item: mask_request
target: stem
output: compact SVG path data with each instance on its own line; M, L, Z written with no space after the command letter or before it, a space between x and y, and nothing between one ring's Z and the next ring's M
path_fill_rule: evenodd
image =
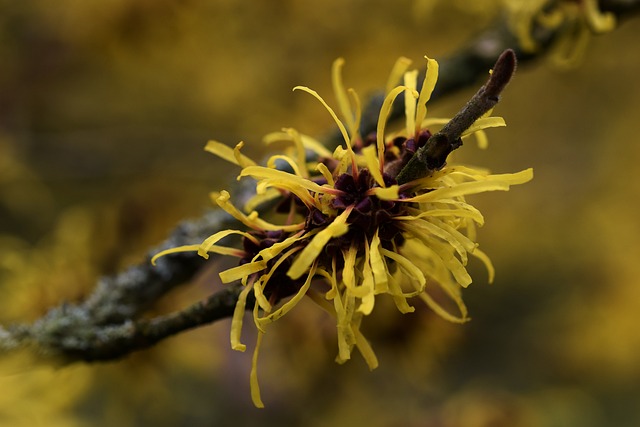
M487 83L479 89L476 93L460 111L438 132L431 136L425 145L418 150L397 176L398 183L403 184L423 177L443 167L449 154L454 150L462 145L461 135L477 120L493 108L499 101L501 93L514 75L517 63L515 52L511 49L506 49L497 60Z

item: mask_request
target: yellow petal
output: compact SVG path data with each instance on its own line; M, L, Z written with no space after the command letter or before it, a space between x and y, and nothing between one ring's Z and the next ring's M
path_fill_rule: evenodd
M378 361L376 355L368 342L359 329L354 331L355 338L355 342L356 346L360 352L368 366L370 370L376 369L378 366Z
M424 275L420 269L413 263L408 259L398 253L381 248L381 252L384 256L393 260L402 268L406 270L409 276L415 278L423 287L426 282Z
M219 273L220 278L223 283L229 283L238 280L265 269L267 267L267 263L264 261L256 261L249 263L245 264L235 267L231 268Z
M425 56L427 63L427 69L425 77L417 102L417 109L415 122L416 124L415 134L419 134L420 127L426 116L427 112L426 104L429 100L435 87L438 78L439 68L438 62Z
M401 79L401 78L411 64L411 60L405 57L399 57L396 61L392 69L388 78L387 83L385 87L385 94L389 93L393 88L397 86Z
M611 31L616 27L616 19L614 13L604 13L600 11L597 0L586 0L583 2L584 6L584 12L586 20L592 30L597 33L603 33Z
M533 173L532 169L527 169L520 172L511 174L489 175L485 181L463 183L453 187L439 188L427 193L403 200L405 202L419 202L436 201L441 198L449 198L462 196L489 191L507 191L511 185L521 184L530 181L533 177Z
M464 323L469 320L466 314L466 306L463 312L462 316L457 316L450 313L433 299L430 295L425 292L420 294L420 297L427 305L430 308L437 314L444 319L449 321L453 323ZM458 302L462 303L462 299Z
M393 103L398 95L404 91L407 91L406 97L410 94L417 96L418 94L415 90L411 91L406 86L398 86L390 91L386 96L380 109L376 132L378 157L380 169L383 169L384 163L384 158L385 144L384 140L385 136L384 133L388 116L389 116Z
M485 131L483 130L477 130L474 134L479 149L483 150L487 149L489 144L488 139L488 138Z
M231 346L233 350L244 352L246 350L246 346L240 342L243 321L246 305L246 301L248 294L251 289L251 286L245 286L239 295L234 311L231 323L230 338Z
M343 252L344 263L343 272L343 276L342 280L346 287L347 288L353 291L356 286L355 267L356 256L358 251L358 245L353 241L349 249L346 253Z
M356 139L359 138L359 128L361 123L362 111L360 98L357 94L353 89L349 88L348 92L351 98L355 108L355 120L353 129L351 136L351 144L353 145Z
M274 258L282 252L282 251L298 241L305 239L313 235L315 232L304 233L302 230L294 235L289 237L282 241L278 242L267 248L261 250L258 254L263 260L268 261Z
M277 310L264 317L256 319L257 325L263 327L279 319L285 315L298 304L298 303L305 295L310 286L310 285L315 274L316 267L314 265L309 272L305 281L297 293Z
M296 161L300 168L298 174L307 179L309 175L306 165L306 150L300 134L295 129L291 128L285 128L284 131L289 134L291 138L295 144L296 148Z
M361 299L361 303L357 310L364 315L369 315L373 310L375 301L374 288L374 278L369 259L369 250L367 246L362 273L363 277L362 284L360 287L364 291Z
M264 404L261 399L260 391L257 374L257 363L259 351L262 341L264 333L258 330L257 337L256 346L252 358L252 366L250 376L250 384L252 401L257 408L264 408Z
M283 161L289 165L293 171L294 175L304 178L308 177L303 175L303 170L306 171L305 163L299 163L295 160L288 156L279 154L270 156L267 162L267 168L276 170L277 161L279 160ZM303 167L302 169L298 166L300 165ZM289 173L288 171L284 173Z
M398 200L399 196L399 185L393 185L386 188L375 187L370 190L378 199L385 200Z
M282 191L289 192L296 196L309 208L315 206L315 201L313 196L307 190L288 179L266 179L258 182L256 186L256 192L259 194L264 194L272 187Z
M339 363L343 363L350 359L351 351L356 340L351 324L351 323L355 309L355 297L347 291L344 296L343 307L340 311L336 310L338 322L337 321L338 344L339 352L336 361ZM337 297L334 301L339 299Z
M380 170L379 161L377 154L377 149L372 145L366 147L361 150L365 160L367 167L377 184L381 187L385 187L385 185L382 174Z
M401 224L402 228L412 235L420 239L428 246L432 243L434 236L445 241L458 253L463 261L466 265L467 257L465 246L447 230L440 227L427 221L421 220L416 220L414 221L406 221Z
M407 92L405 95L405 107L406 129L407 136L410 137L414 135L416 127L416 99L412 96L408 96L412 93L416 91L418 70L415 70L404 73L404 84L407 88Z
M259 218L257 212L253 211L250 215L246 215L240 211L229 201L230 195L226 190L221 191L219 196L216 200L216 202L222 209L244 224L256 230L266 230L275 231L279 230L288 231L293 231L298 230L304 227L304 223L289 225L282 225L282 226L269 223Z
M472 253L472 255L479 259L485 266L487 270L488 274L488 282L493 283L495 276L495 270L493 265L489 257L482 251L476 248Z
M375 287L375 293L385 293L388 289L388 273L386 265L380 253L380 241L377 230L372 240L370 247L370 263L374 277Z
M266 190L263 194L255 194L245 203L244 207L244 211L248 213L254 210L261 205L268 202L276 199L283 196L281 192L274 188L271 188Z
M266 312L270 312L272 308L271 304L267 301L263 293L263 289L268 283L272 276L281 264L287 260L291 255L300 250L299 248L292 248L280 257L278 259L269 270L268 273L261 276L259 281L254 287L256 292L255 293L256 300L259 304L262 309ZM257 321L257 326L262 329L263 324Z
M440 209L436 208L422 212L415 216L404 216L394 217L394 220L398 220L402 221L407 220L411 220L415 218L436 217L442 217L454 219L455 218L468 218L474 221L480 225L484 225L484 218L480 212L476 210L457 209Z
M155 266L157 259L164 256L175 253L192 252L197 251L201 245L185 245L183 246L177 247L164 250L154 255L151 259L151 264Z
M327 181L327 183L330 187L334 187L335 185L334 179L332 174L324 163L318 163L316 166L316 170L318 170Z
M320 142L314 138L304 134L299 133L300 137L303 144L305 148L310 150L322 157L331 157L331 152ZM268 134L263 137L263 142L268 145L280 141L285 141L294 142L291 136L286 132L282 131L280 132L273 132Z
M345 62L343 58L339 58L334 61L332 68L332 83L334 91L334 96L335 96L344 121L351 135L355 134L357 130L355 127L354 115L351 109L349 98L342 81L342 68Z
M295 280L302 276L308 270L309 266L313 263L328 242L333 238L338 237L344 234L349 230L346 221L352 209L347 209L340 215L328 226L313 237L309 243L297 257L287 273L289 277Z
M502 117L482 117L475 121L468 129L463 132L461 136L464 137L478 131L483 129L497 127L501 127L506 126L506 123Z
M450 246L433 240L428 244L433 250L442 260L457 281L462 287L466 287L472 283L472 279L465 267L453 254Z
M400 312L404 314L414 312L415 308L408 304L407 300L400 287L396 279L392 275L388 281L389 292L393 299L396 306Z
M310 180L287 172L278 170L271 168L259 166L246 167L241 171L240 176L250 176L256 179L262 179L275 180L278 182L287 182L306 190L320 193L331 192L335 192L335 190L330 188L321 186Z
M250 239L255 240L255 237L252 236L245 232L236 230L224 230L219 232L215 233L207 238L199 245L198 250L199 255L206 259L208 258L208 252L211 251L215 243L224 238L228 236L233 234L237 234Z
M321 103L330 114L334 120L338 127L342 135L348 150L352 153L351 143L349 135L344 125L337 116L333 109L331 108L317 92L307 87L303 86L297 86L292 90L301 90L310 94L320 101Z
M224 144L217 141L212 140L207 143L204 150L212 153L225 160L240 166L244 167L257 164L252 159L240 153L240 149L245 145L242 141L238 143L234 149L231 148Z

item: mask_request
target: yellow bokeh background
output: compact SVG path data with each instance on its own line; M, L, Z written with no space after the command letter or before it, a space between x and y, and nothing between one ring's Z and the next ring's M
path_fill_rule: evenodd
M335 364L335 337L331 322L310 303L303 303L269 331L261 351L260 376L266 410L253 409L249 395L250 355L229 350L227 320L167 340L155 347L115 362L51 368L20 353L0 359L0 426L338 425L479 427L500 426L632 426L640 424L639 264L640 246L637 118L640 112L640 56L636 54L640 18L630 18L611 33L591 39L583 61L571 70L559 69L549 57L522 65L494 113L505 118L509 127L490 131L490 147L485 152L468 143L455 154L458 161L486 167L499 174L534 167L535 181L505 193L483 195L471 199L487 217L478 239L497 267L496 281L490 287L480 266L470 265L475 281L464 294L473 320L467 325L451 325L424 309L405 316L381 306L363 327L380 359L380 368L370 373L359 356L343 366ZM329 69L336 56L346 58L344 81L363 95L383 86L394 60L402 54L421 66L423 55L445 58L504 13L499 1L312 1L242 2L231 0L139 0L28 2L0 0L0 297L0 324L34 321L53 306L81 301L102 275L113 274L142 260L147 249L161 241L180 219L198 216L209 207L208 192L226 187L236 170L202 151L207 139L246 143L247 155L262 156L261 135L288 126L319 137L332 129L331 119L316 101L290 89L304 84L331 98ZM190 283L164 297L152 314L174 311L212 293L215 264ZM429 115L452 116L474 91L470 88L431 104ZM246 328L246 342L252 342L252 330Z

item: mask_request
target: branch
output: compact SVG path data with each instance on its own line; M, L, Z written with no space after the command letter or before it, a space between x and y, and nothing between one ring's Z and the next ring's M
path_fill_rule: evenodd
M184 253L160 259L156 268L149 263L150 257L161 250L172 247L201 243L204 238L220 230L239 227L237 221L222 211L210 211L198 219L181 223L164 243L150 251L143 263L112 277L101 278L89 298L78 305L66 304L52 309L44 316L32 324L20 324L0 329L0 352L31 346L43 355L63 357L64 362L106 360L121 357L133 351L149 347L169 336L230 316L236 304L239 286L231 286L190 307L175 313L150 319L139 317L162 296L191 279L206 262L195 253ZM437 87L431 97L432 101L465 88L484 76L499 54L508 49L514 49L503 59L508 63L517 56L522 64L543 56L557 36L555 30L535 27L532 35L540 48L535 53L526 53L520 49L516 38L503 22L480 34L466 46L449 57L440 59L440 76ZM446 149L455 148L453 144L467 123L490 105L482 102L473 105L444 132L448 144L434 143L430 156L436 163L444 161ZM640 0L600 0L601 10L615 13L619 20L640 11ZM375 130L379 111L385 95L374 95L364 111L361 123L361 134L366 135ZM513 67L507 66L499 79L490 80L484 88L487 100L499 94ZM402 116L402 102L397 102L390 116L390 121ZM336 146L342 138L335 133L327 139L327 146ZM241 187L236 193L247 195L253 190ZM414 174L407 172L408 180ZM423 163L428 156L423 155Z
M490 110L498 103L501 93L514 75L517 61L514 50L508 49L501 54L493 68L493 72L485 85L481 87L465 106L438 132L431 136L425 145L417 151L408 163L400 172L397 177L398 184L403 184L425 176L434 171L441 169L444 165L449 154L454 150L462 145L461 136L473 123Z

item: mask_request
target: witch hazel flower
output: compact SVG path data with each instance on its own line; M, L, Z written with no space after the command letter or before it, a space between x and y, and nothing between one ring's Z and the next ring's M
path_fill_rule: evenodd
M461 297L461 290L473 282L465 266L471 257L478 259L487 267L490 282L495 274L490 260L475 241L477 227L485 223L482 214L465 200L465 196L490 191L508 191L512 185L528 182L534 176L531 169L509 174L491 174L484 169L444 164L448 153L473 134L484 147L487 141L484 129L506 125L503 119L484 114L462 130L455 143L420 174L407 174L407 164L426 151L442 151L428 144L433 135L429 128L446 124L449 119L427 118L427 104L438 78L438 62L428 58L424 82L418 92L418 71L406 71L410 62L402 57L393 69L375 133L363 136L359 132L361 114L359 96L351 89L345 89L341 74L343 60L339 59L333 64L332 77L337 112L316 92L304 86L293 88L315 98L334 120L344 142L332 152L316 139L289 128L265 136L265 142L285 141L291 144L285 153L271 156L263 167L241 153L242 141L234 149L215 141L208 142L206 150L241 167L238 179L251 178L256 181L256 193L241 210L233 204L228 190L212 194L214 202L245 226L245 230L225 230L215 233L199 245L178 247L161 252L155 258L177 252L196 251L206 259L212 253L237 257L240 265L218 273L223 283L242 283L232 320L230 339L233 350L245 351L241 331L249 294L253 296L253 322L258 330L250 377L252 400L257 407L263 407L257 376L257 361L261 342L270 325L293 309L306 296L335 319L337 334L337 362L342 363L350 359L354 349L360 352L371 370L379 365L374 351L360 329L362 320L373 311L379 298L391 297L400 313L414 312L414 303L422 302L448 321L460 323L468 321L468 313ZM386 124L395 99L403 93L404 97L405 127L399 132L387 133ZM269 222L254 209L265 203L271 203L284 219L279 223ZM229 235L241 235L242 248L227 247L219 243ZM439 288L454 304L444 304L432 295Z

